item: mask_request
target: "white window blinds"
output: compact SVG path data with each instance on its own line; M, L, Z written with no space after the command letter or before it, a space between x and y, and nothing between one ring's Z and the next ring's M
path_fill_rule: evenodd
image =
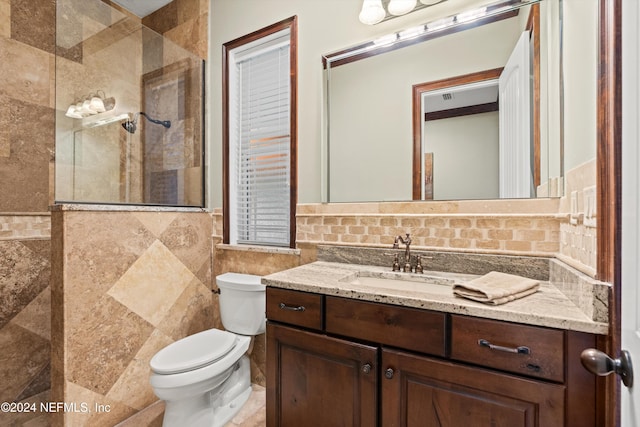
M231 147L230 151L232 168L230 178L233 182L231 190L231 243L284 246L289 246L290 232L290 109L291 93L290 88L289 31L285 31L244 49L235 55L235 75L232 117Z

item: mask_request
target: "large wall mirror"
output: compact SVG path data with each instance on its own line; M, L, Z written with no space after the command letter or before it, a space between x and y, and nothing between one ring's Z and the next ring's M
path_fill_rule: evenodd
M487 7L462 10L455 15L323 56L326 90L327 202L346 202L554 197L563 195L563 179L568 162L581 163L584 159L567 159L575 152L582 152L587 161L595 157L595 142L596 40L597 10L595 0L578 2L570 0L511 0L502 2L487 2ZM587 120L594 118L587 137L568 142L565 136L567 104L566 74L568 70L582 70L571 77L572 92L580 90L584 102L580 108L589 109L589 113L571 112ZM580 35L583 52L572 52L574 35L565 44L567 31ZM593 64L566 64L566 60L585 61L593 56ZM586 24L565 26L567 20ZM579 144L572 148L566 144Z

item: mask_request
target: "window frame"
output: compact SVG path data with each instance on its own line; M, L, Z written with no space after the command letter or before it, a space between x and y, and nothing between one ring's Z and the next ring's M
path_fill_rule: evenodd
M290 29L290 66L289 70L290 88L290 170L289 247L296 248L296 225L297 187L297 16L293 16L279 22L263 28L223 44L223 86L222 90L223 106L223 216L223 243L229 244L231 232L230 207L230 187L232 180L230 176L230 151L231 147L230 134L230 54L232 50L283 30Z

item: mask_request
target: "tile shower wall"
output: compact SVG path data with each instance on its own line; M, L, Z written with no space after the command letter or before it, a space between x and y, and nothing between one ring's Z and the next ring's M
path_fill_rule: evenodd
M85 211L65 210L73 208L60 207L52 213L53 256L52 261L52 401L106 405L111 409L102 413L66 413L53 415L53 425L77 425L112 426L154 403L157 399L149 384L149 360L161 348L183 337L210 328L217 323L218 310L213 303L211 289L211 215L205 212Z
M209 1L205 0L175 0L158 10L142 19L142 23L175 43L197 55L203 59L207 59L208 39L208 23Z
M0 0L0 183L0 212L46 212L50 201L50 172L53 167L54 135L54 80L55 0L41 0L34 2L15 0Z
M1 382L0 401L37 402L49 401L50 377L50 218L47 210L51 200L54 141L54 60L55 0L31 2L16 0L0 0L0 302L0 376ZM6 414L0 415L0 425L48 425L48 416L36 413Z
M12 402L35 403L49 401L50 377L50 289L49 285L50 269L50 240L46 238L39 239L29 238L0 239L0 318L0 376L2 384L0 388L0 402ZM34 425L47 425L48 419L47 414L31 413L22 413L18 414L0 413L0 425L20 425L25 422L30 422Z

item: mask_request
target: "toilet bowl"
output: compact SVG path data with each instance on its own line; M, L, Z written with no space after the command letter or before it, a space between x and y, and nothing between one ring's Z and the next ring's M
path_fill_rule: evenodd
M163 427L197 427L221 427L232 419L249 397L251 390L249 357L245 354L253 336L265 332L265 287L260 282L260 276L234 273L226 273L215 278L220 291L221 320L226 330L210 329L181 339L160 350L150 361L151 370L150 383L156 395L166 403Z

